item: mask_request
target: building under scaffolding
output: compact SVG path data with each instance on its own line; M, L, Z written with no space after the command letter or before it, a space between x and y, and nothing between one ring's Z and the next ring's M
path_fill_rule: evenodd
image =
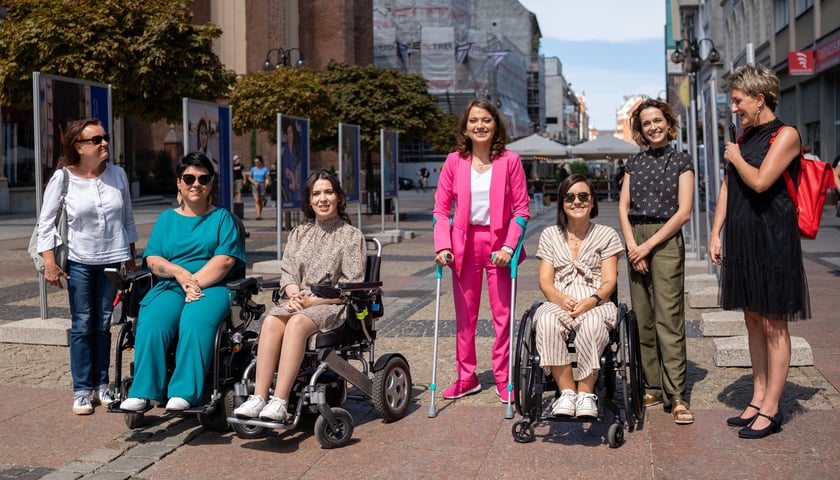
M471 99L480 96L494 100L507 118L510 137L517 138L530 134L545 123L545 100L540 87L543 68L538 52L540 32L536 17L516 0L374 0L374 53L376 65L385 68L395 68L407 73L420 74L427 80L430 93L437 95L442 111L459 115Z

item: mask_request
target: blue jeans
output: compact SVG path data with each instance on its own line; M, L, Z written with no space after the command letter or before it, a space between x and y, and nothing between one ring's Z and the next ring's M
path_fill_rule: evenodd
M68 261L68 288L71 317L70 346L70 364L73 381L73 391L76 396L90 393L94 387L109 383L110 349L111 343L110 320L113 309L113 303L117 289L104 273L105 268L119 268L119 264L97 265L89 265Z
M543 193L534 193L533 196L534 204L535 208L535 212L540 213L544 211L544 202L543 204L544 198L543 199L544 195Z

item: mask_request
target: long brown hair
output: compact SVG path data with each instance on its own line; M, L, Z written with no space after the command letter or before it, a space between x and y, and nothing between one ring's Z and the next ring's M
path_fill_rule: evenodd
M475 107L483 109L490 113L495 123L495 130L491 146L491 159L502 155L505 150L505 142L507 137L506 124L504 117L496 106L489 100L481 98L475 98L468 104L459 120L458 127L458 136L456 148L460 155L464 158L472 154L473 145L471 140L467 134L467 124L471 108Z
M669 103L656 99L648 98L641 103L633 112L630 119L631 132L631 136L636 143L641 146L646 146L650 144L644 134L640 116L642 111L648 108L655 108L661 111L668 125L668 140L674 140L677 136L677 120L672 108Z

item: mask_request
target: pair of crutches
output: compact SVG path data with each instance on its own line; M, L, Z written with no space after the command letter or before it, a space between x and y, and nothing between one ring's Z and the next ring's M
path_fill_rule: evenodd
M526 231L527 220L521 217L515 217L514 221L521 226L520 236L509 265L512 280L511 287L510 323L509 340L509 368L507 388L508 397L505 415L505 419L513 419L514 415L512 403L513 385L513 344L515 319L516 287L518 266ZM443 267L436 264L436 293L433 350L432 377L430 385L431 397L428 413L428 418L434 418L438 415L435 404L436 390L436 369L438 345L438 337L440 313L440 292ZM447 263L453 260L450 255L447 259Z

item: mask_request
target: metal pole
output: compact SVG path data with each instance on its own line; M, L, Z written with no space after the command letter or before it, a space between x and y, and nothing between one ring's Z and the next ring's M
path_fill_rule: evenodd
M717 199L721 186L719 141L718 128L719 123L716 98L717 98L716 73L716 68L713 67L710 81L711 101L712 105L710 110L712 123L714 127L714 134L711 138L712 142L712 149L714 173L715 197L715 210L717 207ZM713 217L707 206L707 236L710 240L710 228ZM711 261L711 257L709 257L708 265L709 273L714 273L714 267ZM709 195L709 189L707 185L707 195Z
M699 202L696 200L699 199L699 181L698 168L696 128L697 124L696 89L695 83L696 81L696 73L690 73L690 86L691 94L689 120L689 145L693 166L695 173L694 192L693 213L692 217L694 220L692 224L692 245L697 255L698 260L702 259L702 255L699 249Z
M43 183L43 170L44 159L42 159L42 147L41 140L42 136L40 131L35 135L34 150L35 148L34 162L35 182L36 186L35 191L36 225L40 215L42 201ZM33 100L35 98L33 111L34 117L34 127L39 129L41 125L41 111L38 107L38 100L40 97L40 72L33 72ZM39 297L39 302L41 319L46 319L48 313L47 292L44 273L40 271L38 275Z
M710 236L709 201L710 190L709 187L712 177L709 171L710 145L710 136L717 136L716 127L712 133L707 122L707 107L704 94L703 82L702 78L698 75L698 98L701 107L699 114L702 120L703 130L704 152L703 165L705 186L705 191L704 206L706 223L705 221L704 237L698 236L698 243L699 247L698 252L707 245ZM711 264L709 258L708 260L710 273L711 271ZM713 91L709 95L711 96L715 95ZM699 185L699 176L698 178L698 187Z

